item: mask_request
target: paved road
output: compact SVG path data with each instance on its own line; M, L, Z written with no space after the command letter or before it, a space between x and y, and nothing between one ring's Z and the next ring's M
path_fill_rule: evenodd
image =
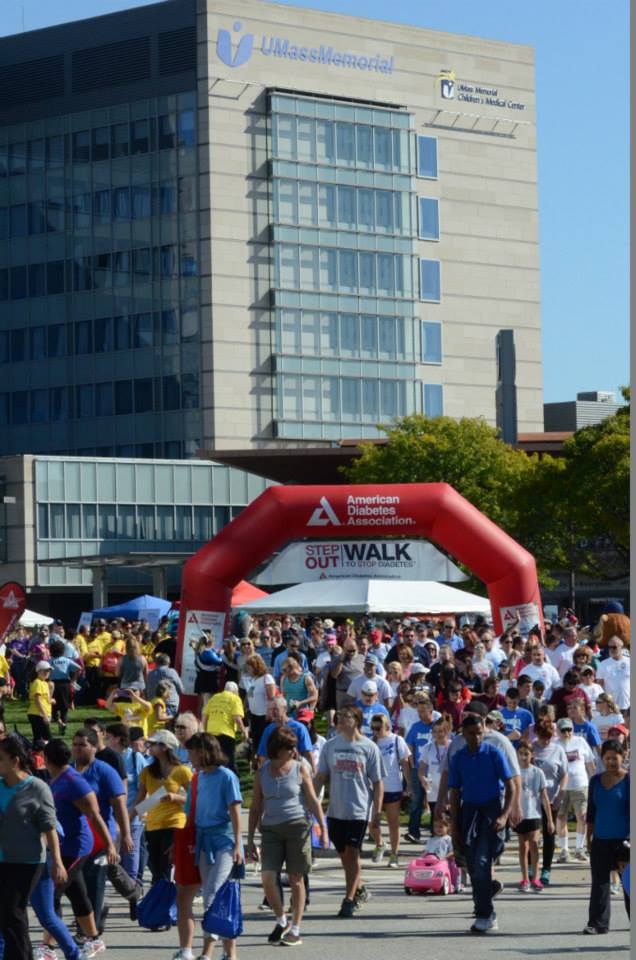
M298 950L306 960L330 960L347 956L351 960L391 960L395 958L421 956L422 960L459 960L469 955L471 960L520 960L534 957L559 958L580 954L591 959L626 956L629 949L628 923L621 898L612 897L612 932L604 937L591 937L580 935L586 921L589 877L588 868L576 863L553 868L553 885L541 895L517 893L518 869L512 852L505 854L498 875L507 886L496 902L500 931L483 937L466 935L471 922L472 901L469 894L444 897L405 897L402 886L403 871L391 871L385 866L367 865L371 848L365 848L365 880L373 896L352 921L335 918L343 893L341 872L332 856L318 861L312 875L311 904L302 927L303 944ZM107 931L108 957L127 960L162 957L169 960L177 946L176 930L161 935L143 931L129 921L124 903L109 893L112 908ZM239 957L254 960L275 949L266 943L274 922L270 914L256 910L262 896L257 876L250 871L242 889L246 931L239 944ZM221 950L217 949L214 960L220 960Z

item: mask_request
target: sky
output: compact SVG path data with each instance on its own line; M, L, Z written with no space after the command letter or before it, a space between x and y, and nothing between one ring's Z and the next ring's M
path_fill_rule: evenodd
M544 402L573 400L579 390L617 390L629 381L629 293L628 262L629 210L629 0L453 0L444 4L430 0L401 0L387 11L387 0L286 0L290 5L403 23L433 29L532 45L535 49L536 77ZM1 0L0 34L5 35L143 5L152 0L29 0Z

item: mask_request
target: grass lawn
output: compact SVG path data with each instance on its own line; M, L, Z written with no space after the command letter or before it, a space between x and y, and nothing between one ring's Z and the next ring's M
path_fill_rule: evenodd
M117 722L119 718L95 705L80 706L69 712L67 729L64 738L69 744L75 732L80 729L87 718L94 717L99 717L108 722ZM27 716L27 701L11 700L6 699L5 704L5 722L8 733L12 731L16 726L21 733L31 739L31 728ZM252 795L253 775L250 764L241 754L236 761L245 809L250 807ZM320 718L317 724L320 733L325 734L327 724ZM408 814L403 811L400 819L404 826L408 821ZM59 736L56 724L52 724L52 732L54 736ZM428 823L428 814L424 814L423 825Z

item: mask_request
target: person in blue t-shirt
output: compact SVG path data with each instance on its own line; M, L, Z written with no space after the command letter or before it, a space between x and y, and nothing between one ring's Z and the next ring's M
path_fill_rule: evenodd
M590 721L585 717L585 703L583 699L575 697L567 701L567 715L572 721L574 734L583 737L595 754L599 755L601 746L601 738L598 728Z
M505 756L497 747L483 741L484 727L482 718L474 714L467 714L462 720L462 732L466 745L452 756L449 767L448 780L450 800L453 847L456 853L463 853L471 880L471 887L475 909L475 921L471 928L472 933L483 933L497 929L496 915L493 909L492 864L504 849L504 830L514 798L513 773ZM503 806L501 796L502 785L504 789Z
M434 709L431 700L423 694L417 694L415 703L419 718L410 728L405 738L412 755L411 782L411 794L408 829L403 838L410 843L419 843L421 838L421 820L426 798L424 789L418 775L419 765L422 751L432 739L432 731L435 720L440 716Z
M96 795L99 810L111 837L124 855L132 852L134 846L130 831L130 825L126 803L126 789L120 776L112 766L96 758L98 738L94 730L84 727L74 734L72 745L73 766L86 780ZM97 929L101 931L106 877L115 890L132 904L140 898L141 886L127 874L120 863L99 864L93 859L84 866L84 873L88 893L94 910Z
M590 854L591 882L588 923L582 932L586 934L603 934L609 931L611 898L610 887L610 876L613 869L622 873L622 868L629 859L629 852L624 845L630 834L630 777L624 766L625 752L623 745L617 740L609 739L602 744L601 757L604 769L602 773L594 775L589 782L586 819L587 825L586 833L588 849ZM629 897L624 890L625 904L628 918L630 913Z
M511 687L505 692L506 706L499 710L504 718L504 733L517 749L522 739L528 739L529 731L534 722L533 714L528 710L519 706L520 693L517 687Z
M52 719L58 722L59 734L64 734L66 730L67 715L71 704L71 684L81 671L81 664L67 657L64 652L65 646L63 639L58 638L50 643L51 663L51 673L49 678L54 684L54 702L52 714Z
M96 795L84 776L70 766L71 752L62 739L51 739L44 748L44 760L50 779L49 783L55 804L57 818L63 833L60 842L62 859L69 878L65 886L55 888L54 898L55 912L61 916L62 891L68 898L82 933L89 939L91 949L99 947L100 943L91 901L88 894L83 869L93 849L95 840L89 821L104 847L104 853L111 863L117 862L117 852L112 838L100 813Z
M223 765L225 759L217 738L207 733L196 734L186 741L192 765L197 772L196 797L192 811L192 781L190 785L186 806L187 817L192 816L196 830L195 860L200 870L204 912L209 909L217 892L230 876L234 865L241 865L244 859L241 838L241 815L242 797L239 782L235 773ZM228 960L236 960L236 940L223 939L224 955ZM213 940L208 934L204 934L204 943L200 955L205 957L213 946ZM191 944L182 944L182 950L191 948ZM191 889L193 897L197 886L184 889ZM185 906L180 900L179 907Z
M360 709L362 713L362 720L361 733L368 737L372 736L371 722L372 716L380 714L386 716L390 723L390 714L384 705L378 702L378 687L374 680L367 680L362 686L360 692L360 699L356 700L354 705Z
M287 705L284 697L275 697L268 705L267 715L270 721L264 729L258 745L257 752L259 763L263 763L267 755L267 742L272 731L278 727L285 726L292 730L297 738L298 745L297 752L308 761L313 772L315 773L315 760L311 741L306 726L295 720L288 718L287 713Z

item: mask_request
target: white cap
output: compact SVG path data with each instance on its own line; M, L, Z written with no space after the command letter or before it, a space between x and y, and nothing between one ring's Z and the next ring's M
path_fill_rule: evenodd
M429 671L424 665L418 662L412 663L411 671L411 675L422 674L426 675Z
M179 748L179 742L176 737L171 731L163 729L155 730L148 739L148 743L152 743L159 744L165 747L175 750Z
M361 686L361 692L367 694L373 694L377 693L378 689L377 684L372 680L368 680Z
M36 665L36 672L45 671L50 671L52 668L50 662L44 660L40 660Z

